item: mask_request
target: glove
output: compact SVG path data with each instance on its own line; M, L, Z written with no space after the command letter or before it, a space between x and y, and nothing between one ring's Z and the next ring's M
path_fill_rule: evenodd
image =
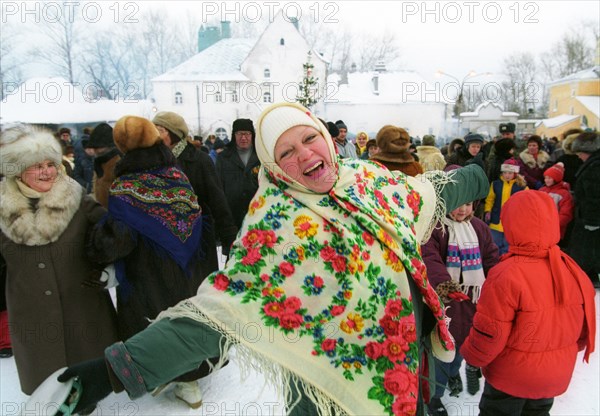
M108 275L104 275L102 270L92 269L88 274L87 278L82 282L82 286L90 288L101 289L106 288L107 276Z
M460 292L460 286L457 281L449 280L438 284L435 290L438 295L442 301L446 304L450 302L449 293Z
M449 293L448 296L449 298L460 302L461 301L468 300L470 299L469 296L461 292L451 292L453 293Z
M466 378L467 390L469 394L474 395L480 390L480 384L479 380L482 375L480 369L477 367L471 366L470 364L466 364L466 368L465 370L466 374Z
M82 389L81 397L74 410L74 413L79 413L80 411L92 408L100 401L109 395L113 390L110 382L108 370L104 358L98 358L73 365L66 369L57 379L60 382L65 382L71 379L77 377L81 383Z
M484 217L484 223L485 221L488 225L490 223L491 219L491 212L485 212Z

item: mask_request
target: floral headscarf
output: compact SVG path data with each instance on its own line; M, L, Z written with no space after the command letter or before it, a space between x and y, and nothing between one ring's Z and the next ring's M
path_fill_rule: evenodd
M432 220L437 198L429 181L394 174L374 162L336 158L339 179L327 194L313 194L289 177L270 160L261 136L261 123L267 113L281 106L292 106L314 119L305 107L284 103L267 108L257 123L257 150L263 166L259 180L259 186L224 270L211 275L200 287L197 296L169 310L161 316L186 316L207 323L225 335L230 342L238 343L238 352L266 374L268 378L284 386L289 396L289 385L302 381L305 393L317 406L321 413L382 414L406 415L415 413L418 394L419 353L414 311L408 280L412 278L437 320L436 337L446 351L454 348L437 295L429 284L420 252L420 240ZM334 153L333 142L323 126L320 131Z

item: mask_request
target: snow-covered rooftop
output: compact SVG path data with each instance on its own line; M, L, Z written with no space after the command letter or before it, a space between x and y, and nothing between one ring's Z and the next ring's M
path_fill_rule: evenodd
M152 79L153 82L190 81L247 81L248 79L240 70L241 65L255 44L257 40L242 38L228 38L219 41L213 45L195 55L186 61L164 73Z
M554 81L550 82L549 85L556 85L568 82L578 81L585 80L596 80L600 79L600 66L595 66L590 68L579 71Z
M579 115L572 115L564 114L551 118L542 120L541 122L545 127L550 128L555 128L570 122L580 117Z
M420 75L413 71L392 71L379 73L373 72L362 72L348 73L348 84L339 84L339 89L331 94L329 98L336 100L337 102L359 104L394 104L410 102L437 103L443 102L443 97L441 92L436 93L434 86L430 84ZM328 78L328 83L337 83L342 78L337 74L331 74ZM377 88L375 88L374 78L377 78Z
M484 101L478 105L476 109L472 112L464 112L460 113L460 117L476 117L486 108L490 106L494 107L499 111L501 111L501 117L510 117L519 116L519 114L515 112L502 111L502 107L498 104L494 102L490 101Z
M19 86L17 90L7 95L0 103L0 124L19 123L48 124L81 123L102 122L115 121L127 114L150 117L152 105L148 100L131 99L127 100L91 99L78 85L74 85L62 77L47 78L38 77L29 79Z
M575 98L583 104L588 110L592 112L595 116L600 118L600 96L578 96Z

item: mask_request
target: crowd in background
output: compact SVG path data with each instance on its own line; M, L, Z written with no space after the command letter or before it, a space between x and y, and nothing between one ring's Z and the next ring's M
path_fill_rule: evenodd
M125 117L112 126L104 122L84 130L76 141L67 127L60 128L53 137L43 130L26 129L3 136L2 143L21 167L15 171L3 170L4 177L17 179L3 192L16 206L7 209L8 198L2 201L2 218L11 218L12 225L2 225L2 282L8 277L5 294L10 315L0 313L0 357L9 357L14 349L23 391L30 395L51 370L93 357L117 339L126 339L146 328L159 312L195 294L203 280L218 269L217 248L226 256L249 210L253 210L261 164L257 153L255 125L251 119L238 119L232 122L231 140L223 141L213 133L204 138L191 135L184 118L174 112L159 112L152 121L137 117ZM574 259L597 289L600 283L600 137L596 131L568 130L558 138L545 138L535 135L517 137L513 122L499 125L499 136L490 141L473 132L441 146L433 135L413 139L405 129L393 125L382 126L374 139L361 130L351 142L345 121L329 122L321 121L332 138L339 158L369 160L412 177L428 172L454 170L474 164L485 170L489 183L488 197L470 202L450 212L426 244L421 247L430 280L441 300L450 305L451 331L459 348L464 344L467 363L467 390L473 395L479 388L480 369L487 366L473 354L474 337L467 341L482 294L482 286L492 268L501 263L500 255L511 253L512 225L502 220L516 195L529 190L550 195L559 223L560 247ZM72 346L38 345L34 350L18 336L10 344L7 321L15 328L53 317L43 305L61 316L55 319L66 324L75 318L106 328L94 340L94 347L71 339ZM435 361L437 386L427 409L431 415L447 415L441 399L446 388L456 397L464 390L459 371L463 358L460 353L449 363ZM200 407L203 397L195 380L208 374L208 365L176 378L176 396L193 408ZM23 179L32 166L38 174L55 177L60 169L74 180L43 190ZM26 287L13 276L42 271L48 275L33 286ZM56 140L42 159L22 162L44 140ZM105 274L114 274L117 287L116 310L107 297ZM507 391L499 384L485 389L492 410ZM20 217L37 224L52 220L61 224L55 228L16 227ZM60 246L68 234L81 243L78 251ZM526 222L528 228L545 228L544 219ZM527 217L530 213L513 211L510 218L517 224L516 215ZM66 305L79 298L81 311ZM464 263L466 257L474 262L466 269ZM530 208L546 207L543 200ZM54 211L61 200L67 206ZM32 137L31 144L16 146ZM67 279L72 287L59 283ZM31 218L29 207L37 213Z

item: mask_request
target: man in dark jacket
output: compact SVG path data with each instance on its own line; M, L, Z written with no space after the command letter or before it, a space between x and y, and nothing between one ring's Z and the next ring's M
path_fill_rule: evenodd
M569 253L589 277L596 288L600 287L599 277L600 269L600 141L600 135L596 132L587 132L579 135L572 143L571 149L584 162L575 175L576 185L574 194L575 200L575 208L574 223L569 246Z
M217 174L220 180L236 226L240 228L249 207L249 204L258 188L258 175L260 164L254 145L255 141L255 132L252 120L248 119L238 119L233 122L232 131L232 141L226 145L226 149L218 155L216 165Z
M113 129L108 123L99 123L90 134L90 138L86 145L86 149L92 149L95 155L93 163L94 172L93 191L95 199L104 207L108 208L108 199L110 187L115 177L114 171L118 161L121 160L121 153L116 147L113 138Z

